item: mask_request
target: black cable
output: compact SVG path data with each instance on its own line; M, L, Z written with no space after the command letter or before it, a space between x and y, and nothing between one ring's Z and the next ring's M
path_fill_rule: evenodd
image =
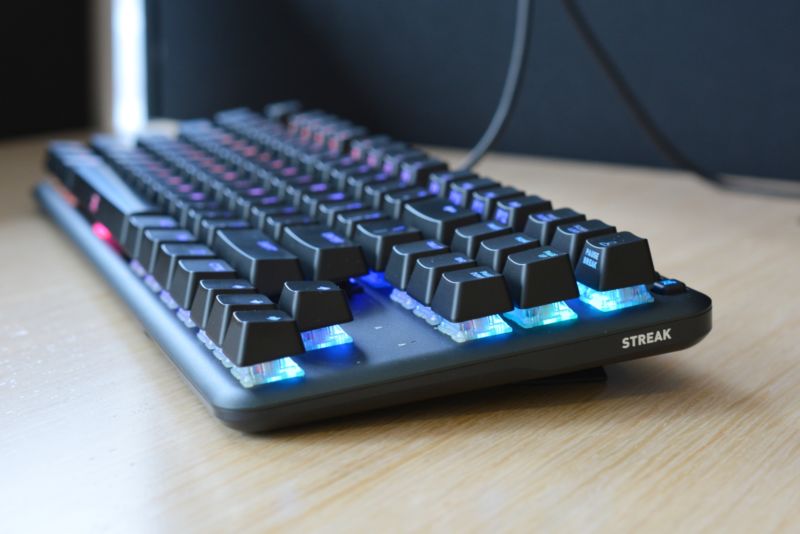
M520 85L521 87L523 69L529 49L529 39L533 16L533 0L517 0L515 27L509 64L507 73L500 99L494 114L485 132L459 167L459 170L469 170L482 158L495 142L507 123L508 118L517 100Z
M563 5L577 31L637 122L664 156L676 166L691 171L703 179L718 186L746 192L778 196L800 196L799 184L783 180L753 180L742 177L727 176L708 171L684 154L660 129L633 91L589 24L586 18L574 0L562 0Z

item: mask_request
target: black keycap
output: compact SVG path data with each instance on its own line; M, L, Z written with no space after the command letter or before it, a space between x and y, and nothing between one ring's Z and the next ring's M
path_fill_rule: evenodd
M240 311L234 312L225 338L222 347L224 353L236 366L246 367L289 356L302 354L305 350L296 325L294 321L281 310L273 311Z
M675 279L660 279L653 283L651 287L652 292L664 295L674 295L683 293L686 291L686 287L684 283Z
M366 154L369 149L387 146L393 142L390 136L381 134L382 135L374 135L354 140L351 143L349 155L355 160L366 160Z
M474 193L481 190L498 187L498 183L490 179L483 177L477 177L464 180L461 180L451 184L447 198L449 202L460 207L466 207L470 206Z
M236 215L233 211L216 209L206 210L202 210L190 209L187 218L187 222L185 226L196 235L199 235L201 230L202 222L207 219L214 220L237 219Z
M335 169L331 171L329 181L336 190L345 191L347 186L347 182L350 177L357 177L369 175L375 173L375 169L365 163L357 163L357 164L340 169Z
M302 103L297 100L286 100L284 101L274 102L264 106L263 113L269 120L276 121L286 124L291 116L301 112L303 108Z
M402 220L409 225L417 228L427 237L446 243L450 243L456 228L477 222L481 219L478 214L462 208L457 207L440 198L435 198L407 204L404 210Z
M421 240L423 235L414 228L393 219L381 220L358 223L353 240L361 246L370 269L381 272L385 269L393 247L400 244Z
M434 196L422 187L407 187L407 188L395 190L388 192L383 196L383 201L382 208L385 213L389 214L392 218L399 219L402 215L404 208L408 205L429 199Z
M301 332L318 329L323 327L350 322L353 318L345 294L338 285L327 281L295 281L284 284L277 307L292 316Z
M474 192L472 199L469 205L470 210L476 212L484 219L490 219L494 213L497 203L501 200L506 200L516 198L522 198L524 193L514 188L508 187L498 187Z
M329 280L338 281L367 274L367 270L362 251L360 247L339 234L322 225L309 225L287 227L280 241L285 248L297 256L300 262L305 278L315 280Z
M208 279L200 281L194 298L192 304L190 316L193 322L201 329L205 329L212 307L217 295L232 293L242 294L247 293L256 293L255 289L247 280L239 279Z
M493 219L497 223L509 226L516 231L523 231L528 218L532 214L550 210L552 209L551 202L543 199L538 196L533 195L520 198L503 199L498 202L494 212Z
M507 259L510 254L532 249L539 246L539 241L523 233L514 233L484 240L481 244L475 260L480 264L490 267L497 272L502 272Z
M383 163L381 169L384 172L395 175L399 175L401 164L405 162L419 161L427 158L427 155L423 151L416 149L410 149L404 151L386 154L383 159Z
M433 195L445 198L448 196L451 184L478 177L478 175L470 171L463 170L461 171L456 171L437 173L431 174L428 185L428 189Z
M152 214L159 212L153 205L143 201L120 177L100 160L96 159L88 164L68 165L70 173L72 177L71 186L64 182L75 196L80 207L90 214L92 219L106 226L115 239L119 240L122 236L127 218L135 215Z
M380 211L368 209L364 210L349 211L338 214L334 225L334 230L340 233L349 239L352 239L356 231L357 225L363 222L389 219L387 215Z
M434 173L447 171L448 167L447 164L439 160L432 158L428 158L420 160L412 161L407 161L400 164L399 173L399 177L401 181L409 185L427 187L430 175Z
M263 295L256 293L222 293L215 296L205 329L207 335L217 346L222 345L233 312L238 311L266 311L275 309L275 305L270 299Z
M605 223L599 220L595 219L558 226L550 244L555 249L565 252L569 255L573 265L577 264L585 242L589 238L614 233L616 232L616 228Z
M404 190L410 188L398 180L394 179L393 180L383 181L376 183L368 184L365 186L361 201L368 206L378 209L382 209L384 205L384 198L387 194Z
M171 217L160 215L137 215L129 218L127 222L123 238L120 244L127 255L132 258L138 257L138 251L144 231L148 229L175 229L178 225L176 220Z
M254 227L260 230L264 230L266 225L267 220L270 216L279 215L286 216L298 214L300 212L295 208L281 203L273 206L257 207L251 208L251 214L249 220Z
M298 226L311 225L315 224L315 220L306 215L298 213L292 214L278 214L267 216L264 223L262 230L267 235L276 240L280 240L286 228L293 226Z
M647 240L626 231L587 239L575 271L576 279L588 287L601 291L616 289L642 284L650 284L656 280L653 264Z
M148 273L152 273L154 269L158 249L162 243L196 243L197 241L194 235L190 232L180 229L146 229L143 234L139 247L139 251L136 258Z
M236 198L232 209L240 218L251 219L256 209L263 207L273 207L282 203L282 201L278 196L267 193L256 195L243 195ZM254 189L266 190L259 187Z
M331 192L327 191L320 193L308 193L304 194L301 200L300 211L312 217L317 217L319 206L326 203L348 201L347 195L343 192L337 191Z
M179 260L183 259L198 258L211 258L215 256L213 252L206 246L198 244L176 243L162 243L157 251L155 266L152 274L156 280L164 289L168 290Z
M373 167L380 169L383 165L384 159L389 155L407 151L409 147L406 143L400 142L397 142L369 148L366 153L366 162Z
M561 208L559 209L536 213L529 215L527 222L524 229L525 233L539 240L544 245L549 245L557 227L561 225L586 220L585 215L576 212L569 208Z
M337 216L342 213L361 210L367 208L363 203L351 200L339 200L341 201L326 202L319 204L317 210L316 217L319 221L328 226L334 226Z
M492 221L470 224L456 229L451 245L452 250L456 252L462 252L473 258L477 255L480 245L483 240L492 238L511 233L511 228Z
M545 246L512 254L507 259L503 272L514 305L518 308L531 308L554 302L575 298L579 295L571 262L567 254L548 246Z
M277 295L282 289L284 283L288 281L299 280L303 278L298 258L282 248L260 231L251 229L239 230L226 230L218 232L215 248L218 254L244 276L261 292L268 295Z
M512 310L513 306L502 275L484 267L473 267L446 272L442 275L431 303L431 308L450 322L462 322L505 312Z
M300 185L292 185L288 186L284 196L288 203L295 207L299 208L301 205L303 195L307 193L321 193L332 192L332 187L330 184L323 182L312 182L312 183Z
M476 262L462 253L446 253L433 256L429 256L418 259L413 270L406 290L412 297L426 305L430 305L442 275L447 272L476 266Z
M209 279L236 279L236 271L226 262L220 259L187 259L179 261L170 286L170 294L180 307L187 309L191 309L192 302L200 280Z
M390 254L385 273L386 280L394 286L400 289L405 290L409 282L413 270L418 259L429 256L438 255L449 251L447 246L434 240L421 240L417 241L395 245L392 249Z
M362 200L367 185L376 184L394 180L392 176L386 173L378 172L372 172L364 174L358 175L348 177L347 182L346 192L349 196L358 200Z
M208 246L214 247L216 238L218 232L224 229L246 229L250 228L250 224L246 221L241 219L204 219L201 224L200 233L200 239L204 241Z

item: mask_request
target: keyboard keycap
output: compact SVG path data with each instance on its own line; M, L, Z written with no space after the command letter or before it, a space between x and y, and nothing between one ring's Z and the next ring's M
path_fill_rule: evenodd
M309 216L298 213L288 214L281 213L272 215L266 217L262 231L269 236L276 240L280 240L284 232L287 227L297 226L312 225L316 222Z
M292 316L301 332L318 329L323 327L350 322L353 318L345 294L337 284L325 281L296 281L285 283L277 307Z
M198 288L192 303L190 315L193 322L201 329L205 329L212 307L217 295L232 293L242 294L247 293L256 293L256 289L246 280L242 279L206 279L199 282Z
M480 264L487 266L497 272L502 272L507 259L510 254L532 249L539 246L539 241L523 233L515 233L484 240L481 244L475 260Z
M379 271L384 271L393 247L396 245L421 240L423 235L417 230L396 220L388 219L383 220L363 222L357 225L353 240L362 247L367 263L372 270Z
M367 270L362 251L360 247L339 234L322 225L309 225L307 226L293 226L286 228L280 242L287 249L299 258L305 278L315 280L329 280L338 281L367 274Z
M146 229L141 240L139 251L136 258L148 273L152 273L154 269L158 248L164 243L197 243L197 240L192 233L181 229Z
M545 200L538 196L533 195L520 198L503 199L498 202L494 212L493 219L497 223L509 226L518 232L523 230L529 216L535 213L551 210L552 206L550 201Z
M429 199L434 196L422 187L406 187L408 188L399 189L388 192L384 195L382 204L384 212L390 215L392 218L399 219L402 215L404 209L407 205Z
M648 243L646 239L641 238L629 232L623 232L590 238L586 242L575 272L576 279L583 284L598 291L604 291L644 284L650 284L656 280L655 272Z
M392 248L387 265L385 275L386 280L394 286L400 289L405 290L408 284L415 265L418 259L429 256L438 255L449 251L447 246L434 240L421 240L397 245Z
M130 216L157 213L155 206L143 201L119 176L102 162L98 157L85 164L76 165L66 164L72 177L72 185L68 187L75 196L79 206L89 213L92 219L106 226L116 240L121 239L126 221Z
M450 203L460 207L465 208L471 205L473 195L477 191L497 187L501 185L490 179L483 177L476 177L454 182L450 186L447 198Z
M571 262L567 254L548 246L544 246L512 254L508 256L506 263L502 272L508 286L512 301L517 308L531 308L554 302L572 299L578 297L578 292Z
M216 255L207 247L199 244L175 243L163 243L157 251L155 266L152 274L155 279L164 289L168 290L179 260L183 259L198 258L212 258Z
M334 230L340 233L349 239L352 239L356 231L357 225L364 222L388 219L387 215L380 211L367 209L365 210L349 211L337 214Z
M432 158L400 163L399 173L399 177L401 181L409 185L427 187L430 175L434 173L447 171L448 167L447 164L439 160Z
M406 290L412 297L426 305L430 305L437 287L443 274L447 272L476 266L476 262L461 253L448 253L425 257L417 260L413 270Z
M138 251L144 231L148 229L175 229L178 225L177 221L171 217L160 215L137 215L129 218L126 225L126 229L121 244L123 250L129 257L134 258L138 257Z
M204 219L201 223L200 234L200 239L205 242L208 246L214 247L217 234L220 230L227 229L246 229L250 228L250 224L246 221L241 219Z
M542 245L549 245L557 227L563 224L567 224L586 220L585 215L576 212L569 208L561 208L559 209L536 213L529 215L524 230L525 233L539 240Z
M475 258L479 250L481 242L488 239L511 233L511 228L492 221L470 224L456 229L451 245L452 250L458 252L462 252L473 258Z
M244 276L261 292L268 295L276 295L280 293L285 282L303 279L298 258L282 248L260 231L251 229L239 230L225 230L219 231L215 245L215 249L220 256L227 261L240 273Z
M614 233L616 232L616 228L605 223L599 220L591 220L558 226L551 242L551 246L569 255L573 265L577 264L585 242L589 238Z
M478 175L470 171L463 170L465 171L456 171L437 173L432 174L429 179L428 188L429 192L438 197L447 198L449 191L451 185L456 182L479 177Z
M474 192L472 199L469 205L469 209L477 213L485 220L491 218L499 201L523 197L524 193L512 187L498 187Z
M484 267L473 267L446 272L442 275L431 303L431 308L450 322L461 322L475 319L512 310L513 306L502 275Z
M224 337L233 314L236 311L261 311L274 310L275 306L273 302L265 296L257 293L219 293L214 299L205 330L207 335L212 341L218 345L222 345Z
M180 307L186 309L191 309L193 299L200 280L211 279L236 279L236 272L231 266L221 259L189 259L179 261L170 286L170 294Z
M303 354L305 350L295 322L285 313L279 310L271 311L238 311L234 312L222 346L223 352L236 366L246 367L289 356Z
M435 198L407 204L404 210L402 220L407 224L417 228L427 237L445 243L450 243L456 228L469 224L479 222L480 218L476 213L455 206L440 198Z

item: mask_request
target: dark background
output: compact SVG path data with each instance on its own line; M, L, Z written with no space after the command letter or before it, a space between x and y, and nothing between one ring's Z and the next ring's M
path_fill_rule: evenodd
M514 0L288 0L267 2L252 0L148 0L149 94L151 115L182 118L208 115L218 109L243 105L258 107L271 100L299 97L308 107L323 107L395 137L423 143L469 146L480 136L494 109L507 67L515 7ZM582 0L588 18L644 102L674 141L701 164L716 171L800 179L800 68L797 57L800 46L800 3L788 0L765 3L737 0L722 3L685 0ZM532 49L526 68L525 82L516 112L497 148L501 150L573 158L661 165L665 163L639 130L569 24L559 0L540 0L537 4ZM56 15L36 18L37 27L58 35L57 46L32 62L11 62L15 92L11 121L3 119L2 134L33 131L53 117L60 117L47 128L72 126L81 112L86 123L85 65L72 69L52 56L75 58L86 45L85 20L75 21L80 4L71 2ZM37 88L35 72L47 72L53 83Z

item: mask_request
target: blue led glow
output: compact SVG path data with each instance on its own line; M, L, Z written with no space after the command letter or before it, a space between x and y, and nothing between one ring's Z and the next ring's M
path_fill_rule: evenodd
M606 291L597 291L579 282L577 285L580 293L580 299L591 306L603 312L608 312L649 303L655 301L644 284Z
M313 330L302 332L301 336L306 352L329 347L351 343L353 342L352 337L346 333L342 327L338 325L334 325Z
M405 309L409 310L413 309L420 304L404 291L394 288L390 295L390 299L404 307Z
M517 308L510 312L504 314L505 317L513 321L523 328L530 328L576 319L577 315L564 301L560 301L536 307L523 309Z
M417 304L413 311L414 315L426 321L430 326L436 326L440 324L444 319L439 314L435 312L429 307L421 304Z
M369 274L360 277L358 281L367 286L377 289L383 289L392 287L390 283L386 281L385 277L383 272L370 271Z
M284 380L299 378L303 377L305 374L302 368L297 365L292 358L287 357L280 359L271 361L246 367L238 367L234 366L230 367L231 372L240 382L244 387L249 388L257 385L271 383Z
M511 328L498 314L493 315L473 320L455 323L443 319L436 329L449 336L456 342L461 343L472 340L490 337L511 332Z

